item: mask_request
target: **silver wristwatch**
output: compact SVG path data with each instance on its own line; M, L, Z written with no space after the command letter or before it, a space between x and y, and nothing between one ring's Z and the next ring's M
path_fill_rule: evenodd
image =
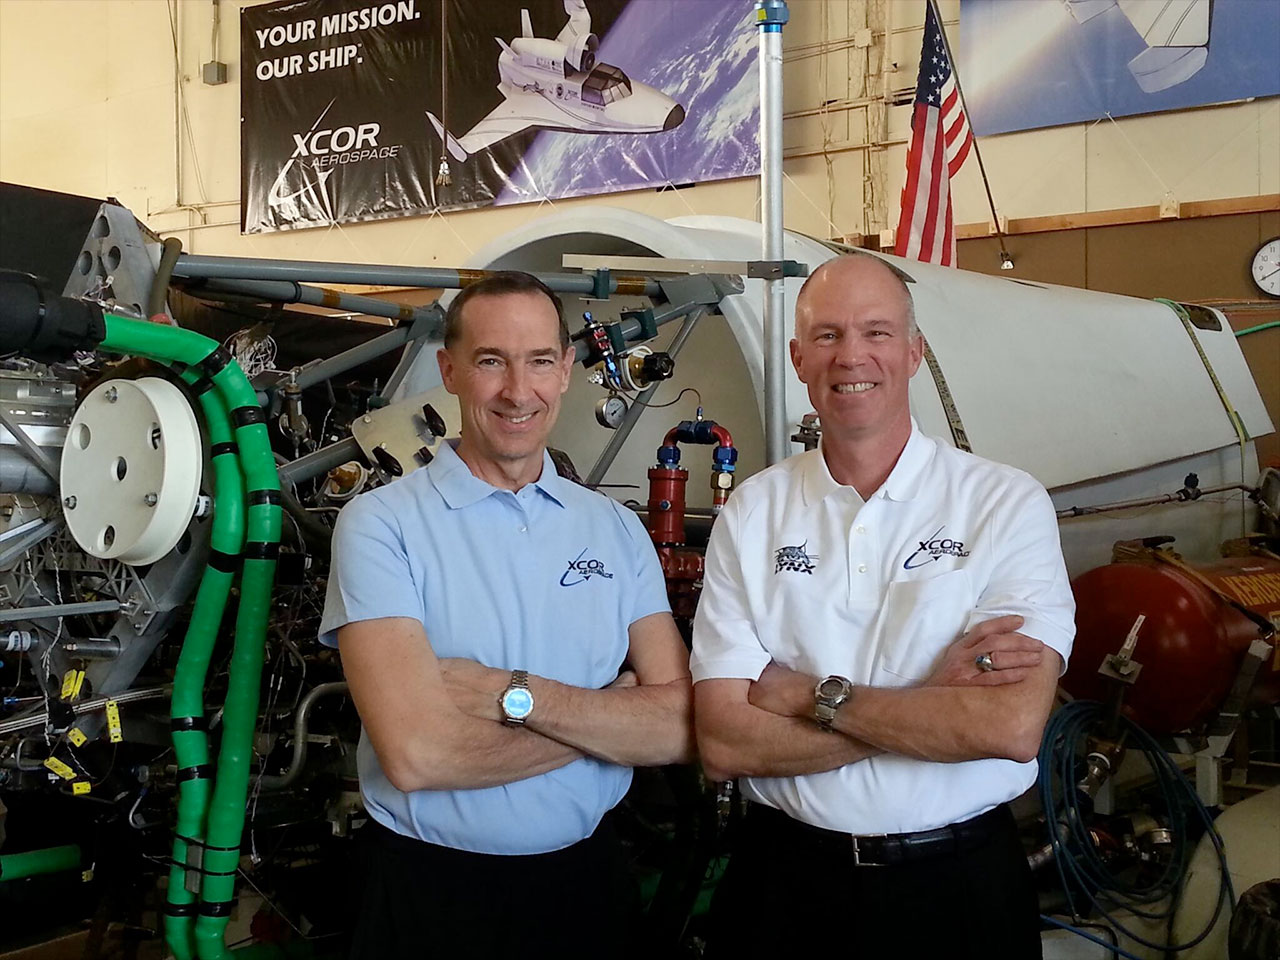
M528 673L524 670L513 670L510 683L500 696L499 702L506 724L523 725L531 715L534 707L534 698L528 683Z
M850 680L842 676L832 675L822 679L815 685L814 692L815 703L814 712L816 721L822 729L830 732L838 707L850 699L853 686Z

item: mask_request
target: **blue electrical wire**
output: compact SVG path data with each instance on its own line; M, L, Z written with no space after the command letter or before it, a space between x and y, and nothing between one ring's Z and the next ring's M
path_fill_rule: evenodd
M1140 888L1113 874L1101 858L1080 808L1081 794L1075 787L1078 777L1077 747L1104 721L1104 706L1094 701L1075 700L1058 710L1048 721L1039 756L1038 792L1045 812L1054 861L1073 917L1081 916L1073 891L1081 892L1110 925L1130 940L1150 948L1173 952L1189 949L1203 941L1214 928L1225 903L1229 910L1235 899L1222 841L1211 816L1175 762L1151 735L1122 715L1119 719L1122 735L1142 751L1150 765L1168 816L1174 843L1173 854L1158 879ZM1133 932L1116 919L1102 901L1148 920L1172 920L1190 854L1187 833L1194 821L1202 823L1218 857L1221 875L1217 903L1207 925L1194 939L1182 944L1158 944ZM1170 905L1164 910L1139 909L1170 897ZM1120 954L1120 947L1105 946Z

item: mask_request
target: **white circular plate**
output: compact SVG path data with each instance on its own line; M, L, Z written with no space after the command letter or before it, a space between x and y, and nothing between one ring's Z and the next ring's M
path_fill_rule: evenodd
M137 565L155 562L175 547L192 518L202 471L202 446L197 421L181 390L159 377L134 380L112 380L99 385L86 396L71 420L61 462L60 477L64 516L75 541L91 556Z

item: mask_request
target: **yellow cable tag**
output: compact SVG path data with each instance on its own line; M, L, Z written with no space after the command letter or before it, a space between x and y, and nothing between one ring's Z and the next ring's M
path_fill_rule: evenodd
M78 699L80 695L85 678L85 671L81 670L77 670L73 689L71 699Z
M68 739L75 747L82 747L87 741L87 736L78 728L71 728L67 734Z
M121 722L117 702L114 700L108 700L105 705L106 718L108 727L109 739L111 743L118 743L123 741L123 736Z
M82 882L91 882L94 876L94 872L91 868L86 870L82 871L81 876Z
M78 671L73 667L65 673L62 684L61 691L61 700L70 700L74 694L76 686L76 675Z
M88 794L91 789L91 784L87 781L80 780L72 783L72 791L74 795L81 795Z
M76 776L75 772L65 763L55 757L50 757L45 760L43 765L58 776L68 780L74 780Z

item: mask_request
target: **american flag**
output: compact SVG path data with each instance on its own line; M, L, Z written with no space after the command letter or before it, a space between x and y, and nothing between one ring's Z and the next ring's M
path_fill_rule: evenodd
M974 142L932 3L926 6L925 28L912 123L912 134L907 157L907 175L902 194L895 252L899 256L946 265L955 265L956 252L950 182L965 160Z

